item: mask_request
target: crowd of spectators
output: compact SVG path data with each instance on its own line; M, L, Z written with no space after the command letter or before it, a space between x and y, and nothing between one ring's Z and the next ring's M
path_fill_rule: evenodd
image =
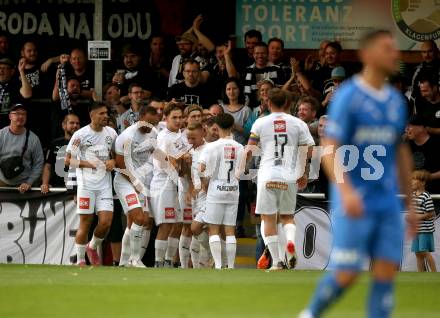
M128 42L121 50L121 65L112 65L111 72L104 77L102 97L95 92L93 65L88 61L86 52L81 48L72 48L69 53L39 61L39 51L45 49L30 40L23 44L20 52L10 52L9 45L11 40L18 40L7 34L0 34L0 160L23 153L23 172L9 180L0 168L0 185L17 187L23 193L33 186L40 186L44 194L53 186L63 185L55 171L56 153L69 139L75 130L89 123L88 108L91 102L101 100L107 104L111 115L109 123L120 133L137 120L140 106L148 103L156 109L160 118L167 101L177 101L186 105L187 123L194 116L202 116L203 122L222 112L230 113L235 119L234 140L246 145L251 125L258 118L268 114L267 97L270 89L276 86L291 93L291 113L306 122L317 145L325 125L326 111L334 93L342 82L357 72L357 67L344 61L342 44L330 39L322 42L316 52L302 61L285 53L283 40L279 38L264 39L258 30L250 30L243 35L245 49L238 50L230 39L215 44L201 30L203 16L197 16L190 28L174 40L179 53L174 58L168 53L174 50L165 46L166 39L159 35L152 35L143 48ZM407 67L389 81L405 95L408 105L408 125L406 137L412 149L417 169L427 169L432 175L427 189L432 193L440 193L440 159L437 150L440 131L440 60L438 47L433 40L420 43L420 63L412 71ZM253 189L250 182L244 181L240 183L241 198L238 225L242 224L244 210L250 203ZM318 180L311 180L306 192L326 192L326 181L320 173ZM51 99L49 113L39 111L34 99ZM50 89L45 89L43 83L50 83Z

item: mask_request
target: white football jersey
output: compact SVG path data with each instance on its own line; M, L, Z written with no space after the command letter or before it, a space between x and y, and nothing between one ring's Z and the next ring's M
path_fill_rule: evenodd
M165 153L170 156L177 159L181 157L184 153L188 152L191 147L187 142L186 136L180 132L172 132L166 128L158 134L157 139L157 148ZM178 185L178 178L177 171L172 168L164 169L163 165L164 164L153 158L153 163L154 169L153 174L153 178L151 182L151 188L162 188L165 184L167 188Z
M237 203L239 195L239 181L236 176L236 171L239 171L240 163L242 159L244 147L240 144L231 138L220 138L220 139L205 146L199 158L199 162L206 165L206 170L205 174L210 178L207 195L207 202L214 203Z
M147 184L148 176L153 173L152 155L157 145L157 139L158 133L154 126L149 133L142 133L139 129L142 124L138 122L133 125L125 129L117 138L115 144L115 152L119 155L124 156L125 167L145 186L150 186Z
M89 124L75 132L70 140L66 150L73 158L98 164L97 169L85 168L77 168L77 182L79 187L91 190L97 190L111 188L111 172L105 171L104 161L111 159L111 155L117 135L116 131L110 127L105 127L99 132L94 131Z
M299 119L289 114L276 112L256 120L251 129L251 137L259 140L261 151L261 160L258 172L258 182L274 181L283 182L295 182L297 178L296 173L296 168L299 151L299 146L314 146L314 141L306 123ZM306 151L303 151L301 155L306 155Z

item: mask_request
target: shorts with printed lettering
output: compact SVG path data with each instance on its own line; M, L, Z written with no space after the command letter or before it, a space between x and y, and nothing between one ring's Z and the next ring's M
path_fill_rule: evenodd
M257 192L256 207L255 214L266 214L270 215L279 213L285 215L293 215L295 211L296 205L297 185L294 183L268 181L264 182L259 182L257 186Z
M96 212L106 211L107 212L113 212L113 196L111 187L106 189L94 190L85 189L81 187L78 187L77 192L77 214L94 214L96 210Z
M237 217L238 203L216 203L206 202L206 211L204 214L204 219L205 223L210 224L219 225L234 226L236 225Z
M152 196L151 199L151 208L154 220L157 226L164 223L169 223L173 224L178 222L178 213L177 186L172 189L164 189L153 191L151 191Z
M126 214L130 211L136 208L141 208L145 212L149 211L148 205L148 201L143 194L137 193L137 192L131 182L129 182L126 178L119 174L117 174L114 179L114 189L121 203L124 213Z

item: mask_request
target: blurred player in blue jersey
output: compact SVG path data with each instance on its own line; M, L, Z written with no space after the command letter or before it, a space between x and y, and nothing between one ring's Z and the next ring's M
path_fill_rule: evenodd
M372 279L368 304L368 318L381 318L390 317L393 306L393 283L401 258L404 229L400 212L406 207L408 211L409 231L414 234L415 226L414 210L411 205L411 178L412 164L410 152L400 139L405 129L406 107L400 94L386 83L386 79L397 71L399 53L395 40L389 31L377 30L365 35L360 42L359 54L364 67L362 73L347 81L337 92L329 109L327 130L323 146L332 147L332 154L323 157L324 170L332 182L331 191L331 206L334 238L330 266L335 271L327 273L320 283L307 309L300 314L300 318L320 318L324 311L341 297L346 289L356 281L367 258L372 260ZM397 195L401 192L406 195L404 208Z

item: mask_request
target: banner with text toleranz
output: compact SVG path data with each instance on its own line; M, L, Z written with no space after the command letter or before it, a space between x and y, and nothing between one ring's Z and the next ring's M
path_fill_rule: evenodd
M239 36L239 46L243 47L243 34L250 29L257 29L261 31L265 42L272 37L278 37L284 39L286 48L303 49L317 49L321 40L335 40L340 41L344 49L357 49L358 40L363 33L374 28L383 28L393 31L397 38L401 50L413 50L418 48L417 43L426 40L440 40L440 0L272 0L236 0L236 32Z

